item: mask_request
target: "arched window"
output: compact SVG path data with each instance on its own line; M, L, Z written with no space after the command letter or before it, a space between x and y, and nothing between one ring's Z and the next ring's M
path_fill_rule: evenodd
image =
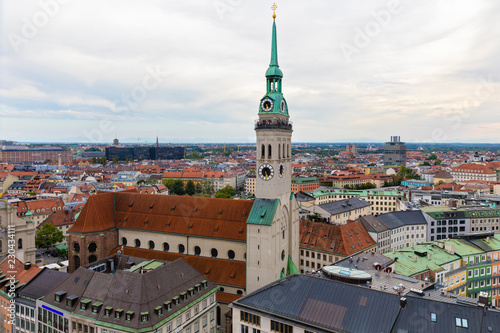
M266 145L262 144L261 149L261 158L265 158L265 146Z
M127 239L124 237L122 237L122 245L125 246L127 245Z
M76 255L74 257L74 270L78 269L80 266L80 257Z
M282 268L281 272L284 276L285 274L285 268Z
M271 159L272 157L272 147L269 143L268 148L268 158Z
M74 244L73 242L73 249L75 253L78 253L80 250L80 246L79 244L75 242Z
M178 247L178 253L183 254L185 250L185 246L183 244L179 244Z
M286 152L285 145L283 142L282 146L283 158L286 158Z
M212 248L211 251L211 255L213 258L217 258L218 254L218 250L214 248Z
M23 247L22 241L23 243L22 238L19 238L18 241L18 249L22 249Z
M281 260L284 261L285 259L285 251L283 250L281 254Z
M233 250L229 250L228 253L228 258L230 259L234 259L235 257L235 252Z
M194 250L195 255L199 256L201 253L201 248L198 246L196 246L195 245Z
M287 144L287 157L290 158L291 154L290 146L291 145Z
M241 290L237 290L237 295L243 295L243 291Z
M148 243L149 247L149 250L154 250L155 246L155 243L154 242L150 240Z
M166 242L164 242L163 245L163 251L167 252L168 250L169 252L169 244Z
M95 242L93 242L88 245L88 249L89 253L92 253L96 252L97 248L97 246Z
M92 256L89 256L88 262L91 263L95 262L96 260L97 262L97 257L94 255L90 255Z
M281 159L281 146L282 145L278 144L278 159Z
M135 247L138 248L141 246L141 243L139 239L135 239Z

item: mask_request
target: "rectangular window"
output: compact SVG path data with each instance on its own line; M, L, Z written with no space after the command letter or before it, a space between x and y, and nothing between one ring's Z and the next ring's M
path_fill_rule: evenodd
M431 322L437 322L437 317L436 313L431 313Z
M288 325L277 321L271 320L271 331L281 333L293 333L293 326Z
M248 333L248 326L241 324L241 333Z

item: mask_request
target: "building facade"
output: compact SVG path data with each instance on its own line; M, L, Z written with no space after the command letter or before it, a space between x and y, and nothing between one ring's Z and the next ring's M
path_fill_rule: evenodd
M399 136L391 136L391 141L386 143L384 147L384 166L394 166L398 167L402 165L406 167L406 147L405 143L401 141Z

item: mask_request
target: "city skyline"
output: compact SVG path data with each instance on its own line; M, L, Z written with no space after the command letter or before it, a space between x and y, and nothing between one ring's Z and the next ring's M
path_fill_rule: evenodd
M148 141L158 135L162 142L181 143L237 142L252 143L256 140L251 122L256 120L260 98L265 94L265 73L270 57L272 15L271 2L225 1L179 3L115 1L103 3L52 0L38 3L24 4L4 1L1 45L0 118L1 138L25 142L71 142L94 143L110 142L115 136L129 142ZM500 104L498 77L500 48L495 37L500 31L497 18L500 4L485 0L472 4L465 1L439 1L431 3L388 1L365 1L354 4L324 2L311 5L297 1L277 2L277 27L280 67L284 74L283 91L294 127L294 142L385 142L393 135L399 135L404 142L477 142L500 143L498 132L500 125L494 115Z

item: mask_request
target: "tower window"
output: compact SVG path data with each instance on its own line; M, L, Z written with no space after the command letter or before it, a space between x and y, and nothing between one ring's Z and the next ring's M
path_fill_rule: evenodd
M265 146L266 145L262 144L261 149L261 158L265 158Z
M281 146L282 145L278 144L278 159L281 159Z
M268 145L268 158L271 159L272 157L272 146L270 145Z

